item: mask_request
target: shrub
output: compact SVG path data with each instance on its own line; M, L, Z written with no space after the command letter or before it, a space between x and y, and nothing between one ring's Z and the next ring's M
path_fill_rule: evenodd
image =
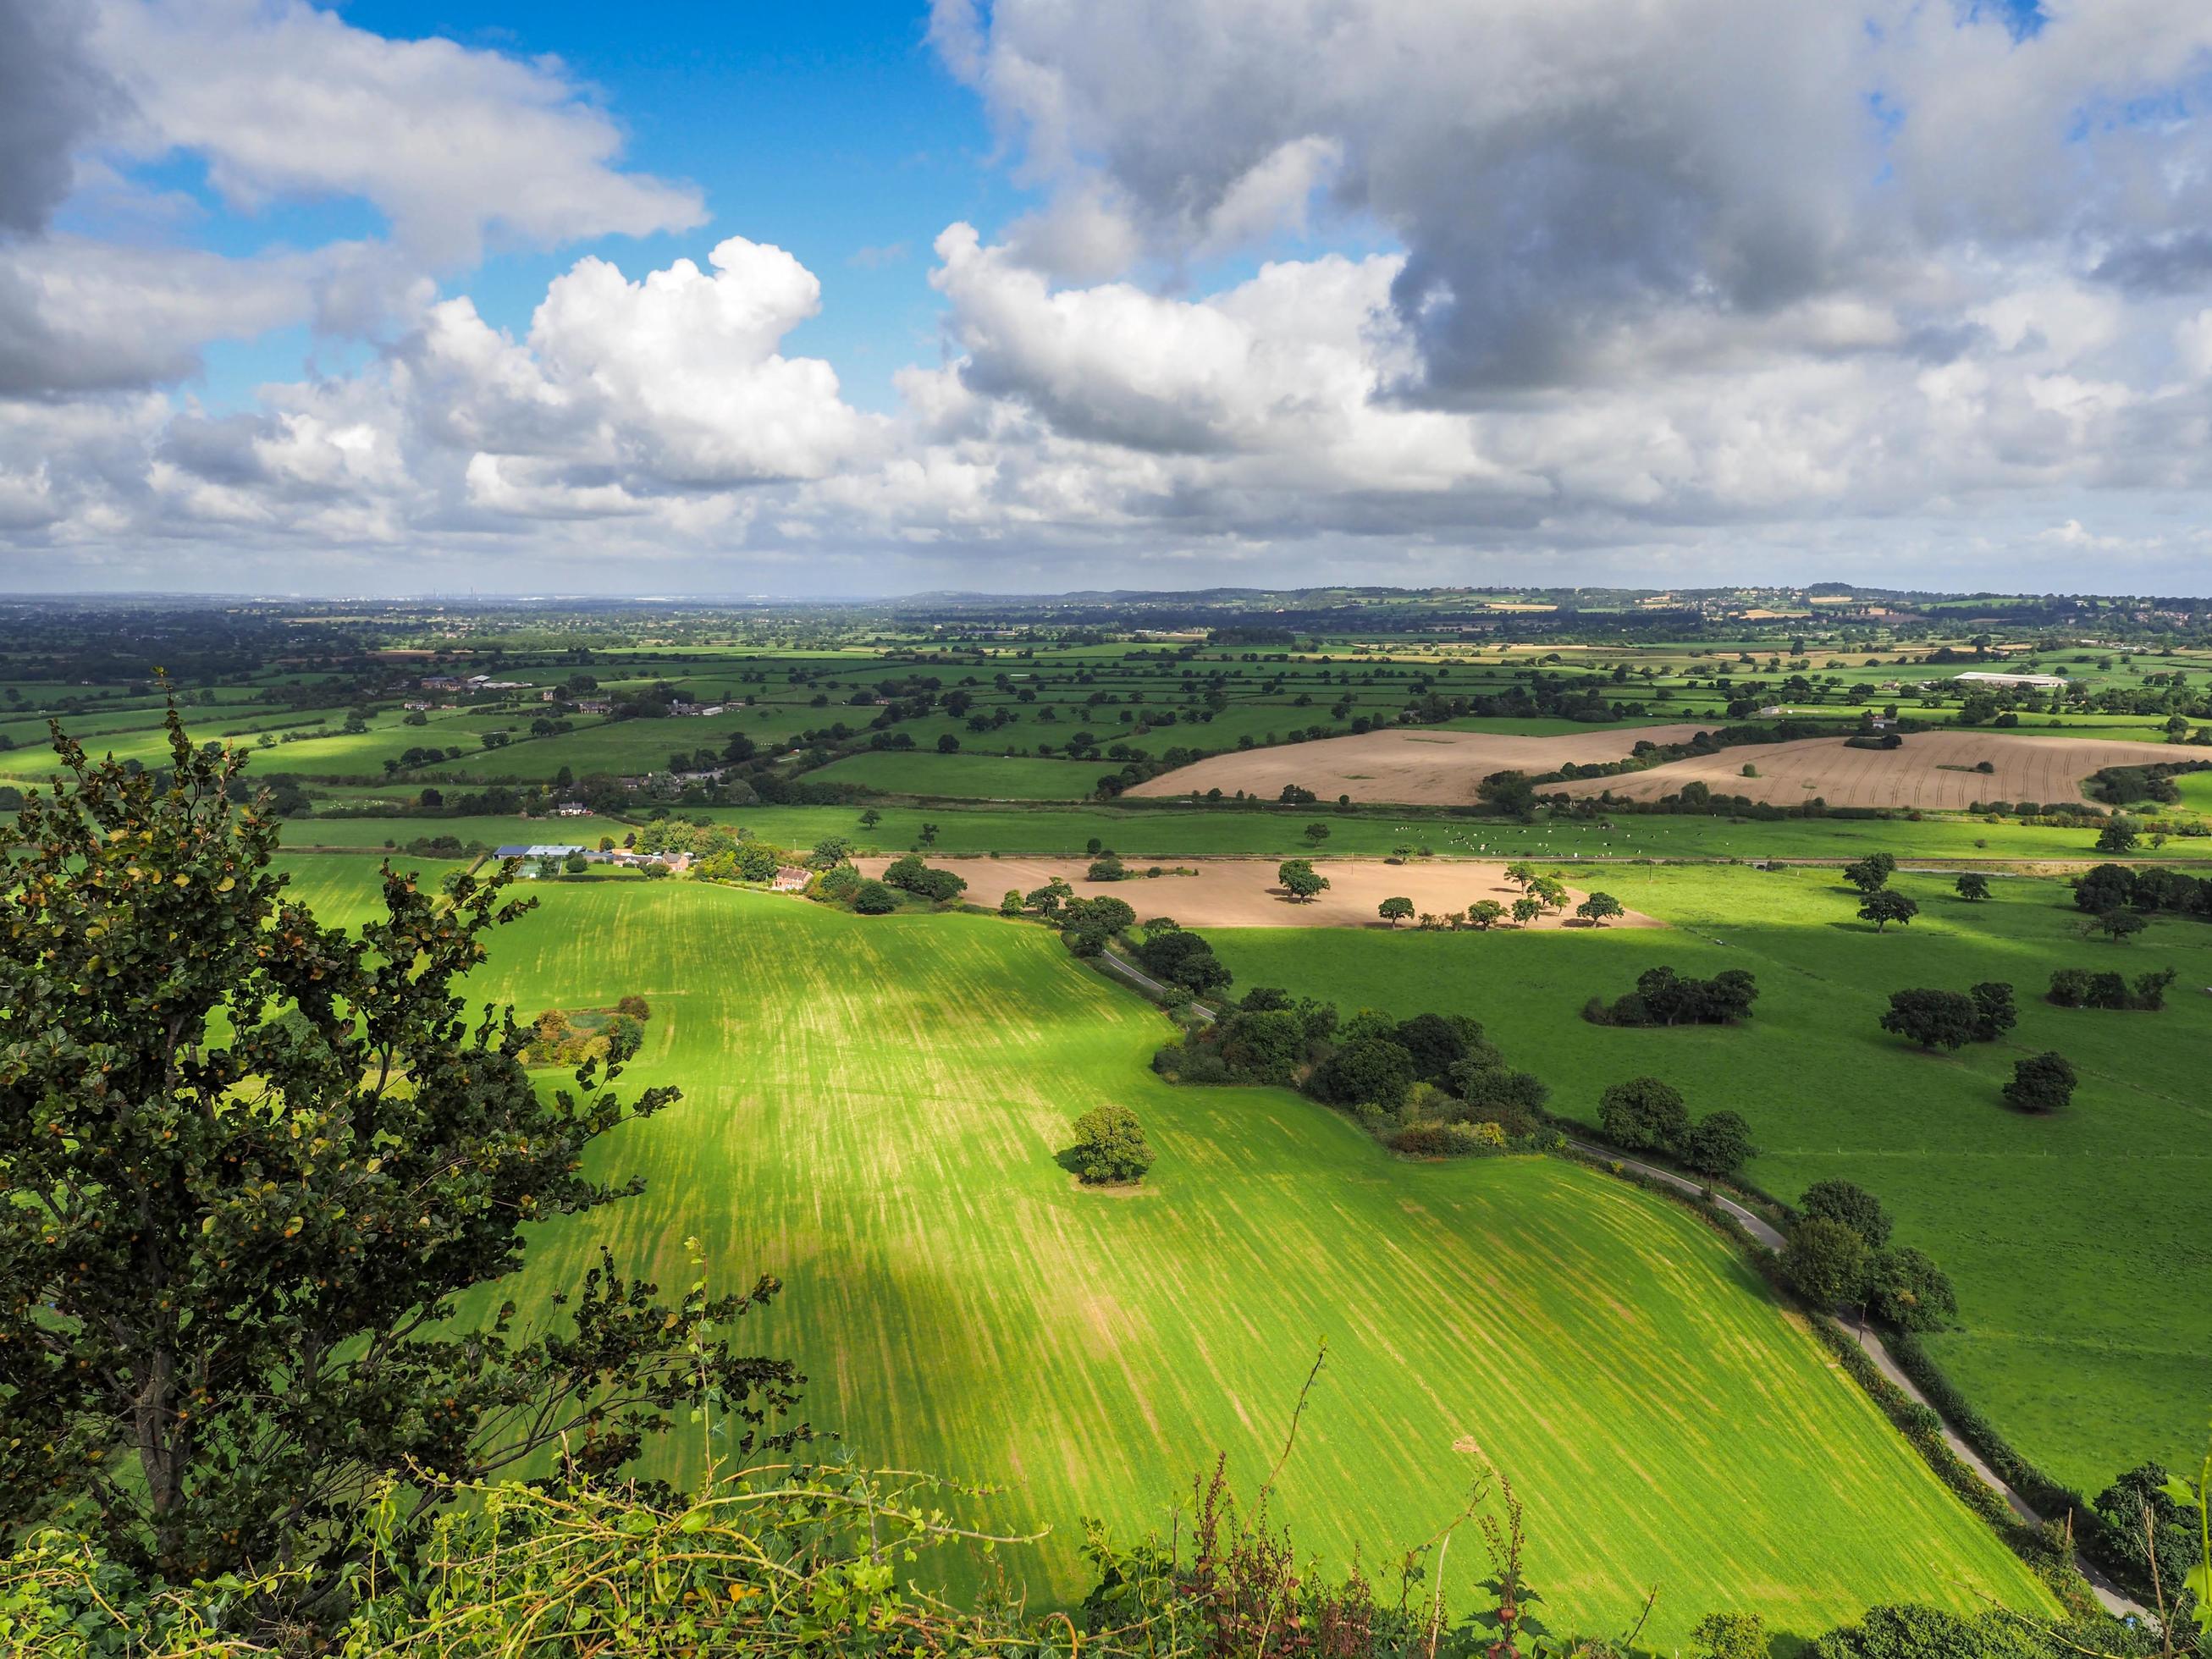
M1074 1126L1077 1140L1070 1153L1079 1178L1087 1184L1133 1183L1139 1182L1156 1160L1134 1113L1124 1105L1110 1104L1097 1108L1078 1118Z
M615 1008L618 1013L628 1018L642 1022L650 1018L650 1009L647 999L641 994L633 993L625 994L618 1000Z
M1710 981L1678 975L1670 966L1650 968L1638 978L1637 990L1607 1006L1594 999L1584 1007L1583 1017L1595 1024L1620 1026L1674 1025L1682 1024L1733 1024L1748 1016L1758 993L1753 975L1744 969L1727 969Z
M895 891L881 881L870 879L859 882L852 895L851 906L854 913L869 915L887 914L897 909L898 899Z
M1673 1151L1689 1127L1688 1115L1680 1093L1656 1078L1641 1077L1608 1086L1600 1099L1600 1127L1607 1139L1626 1150Z

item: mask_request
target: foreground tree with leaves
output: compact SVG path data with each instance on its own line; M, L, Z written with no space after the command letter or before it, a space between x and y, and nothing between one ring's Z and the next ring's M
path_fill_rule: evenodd
M333 1584L369 1492L397 1476L411 1520L451 1488L411 1472L470 1481L510 1469L557 1440L586 1475L624 1464L685 1400L710 1396L750 1440L794 1397L789 1365L734 1352L722 1330L777 1288L765 1278L744 1296L662 1304L605 1257L544 1328L524 1331L511 1304L453 1323L459 1297L522 1265L521 1224L587 1211L638 1190L585 1174L586 1149L609 1129L672 1104L676 1089L647 1088L626 1105L611 1091L635 1034L543 1100L520 1058L531 1033L501 1008L466 1019L459 982L486 955L485 936L530 907L505 898L506 878L454 877L441 896L386 868L382 915L352 935L321 926L273 868L275 821L229 799L243 757L193 746L171 711L172 768L160 774L99 763L57 733L68 778L28 799L19 819L0 935L0 1182L15 1197L0 1213L0 1520L16 1524L65 1510L118 1559L172 1580L283 1565L305 1596Z

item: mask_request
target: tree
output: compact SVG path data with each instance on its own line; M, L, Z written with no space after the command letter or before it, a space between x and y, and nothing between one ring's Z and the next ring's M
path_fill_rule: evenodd
M1657 1078L1641 1077L1608 1086L1601 1097L1599 1118L1601 1132L1610 1142L1626 1150L1673 1151L1690 1125L1688 1115L1680 1093Z
M584 1173L593 1140L678 1098L671 1086L617 1098L624 1052L579 1067L574 1086L539 1094L520 1058L532 1035L504 1008L467 1024L459 986L486 955L486 936L532 907L507 898L508 877L452 876L438 895L386 868L380 913L352 933L323 927L271 867L276 829L260 805L228 799L243 757L193 747L172 709L167 772L90 763L76 743L56 739L69 778L26 805L15 830L10 902L0 909L0 981L9 1012L0 1082L0 1143L15 1202L0 1206L0 1518L15 1524L65 1506L122 1559L176 1582L286 1559L309 1573L303 1595L327 1594L369 1490L389 1475L401 1482L400 1514L423 1514L440 1497L409 1477L420 1466L472 1480L564 1440L596 1472L618 1468L666 1427L665 1407L713 1393L756 1428L793 1398L791 1368L732 1352L726 1322L775 1293L766 1279L745 1296L657 1305L653 1285L623 1278L604 1251L550 1336L518 1333L511 1304L465 1330L447 1327L460 1297L524 1265L522 1220L585 1213L635 1190Z
M1395 1111L1417 1079L1412 1054L1395 1042L1381 1037L1359 1037L1340 1044L1314 1074L1314 1091L1323 1099L1346 1107L1371 1103Z
M1466 912L1468 923L1479 931L1489 931L1497 926L1507 915L1506 908L1496 900L1484 899L1470 904Z
M2147 918L2132 910L2113 909L2100 914L2096 919L2095 927L2116 944L2129 942L2145 930L2148 925Z
M1003 895L999 906L999 914L1005 917L1019 916L1023 908L1023 896L1018 890L1007 890Z
M1969 994L1976 1008L1973 1039L1978 1042L1995 1042L2018 1023L2012 985L2007 982L1987 981L1976 984Z
M958 737L950 732L941 734L937 742L936 747L939 753L948 755L957 753L961 747Z
M1885 890L1870 892L1856 911L1861 920L1873 921L1878 933L1883 932L1890 922L1906 927L1918 913L1917 903L1905 895Z
M1507 864L1504 870L1505 877L1526 891L1538 878L1538 872L1534 864L1526 860L1516 860Z
M2193 1504L2186 1511L2173 1501L2171 1474L2164 1466L2150 1462L2125 1472L2096 1496L2093 1506L2111 1525L2106 1536L2136 1583L2148 1585L2151 1578L2151 1548L2156 1551L2159 1582L2171 1593L2200 1561L2197 1521ZM2146 1511L2148 1516L2150 1548L2146 1547Z
M1178 928L1158 929L1155 925L1133 951L1139 964L1152 976L1202 996L1226 989L1233 979L1230 971L1218 959L1209 943L1201 934Z
M1121 860L1113 854L1106 854L1091 862L1086 872L1086 879L1099 883L1120 881L1127 876L1127 870Z
M898 908L897 892L881 880L866 879L860 882L852 894L851 905L855 913L866 915L879 915L891 913Z
M851 857L852 849L850 842L842 836L829 836L817 841L813 847L810 861L821 869L832 869Z
M1395 928L1398 922L1414 914L1414 904L1409 897L1394 896L1386 898L1378 905L1378 915Z
M1982 873L1970 872L1959 876L1954 884L1955 891L1961 899L1970 902L1977 902L1989 900L1992 895L1989 878Z
M581 875L588 872L589 862L581 853L571 853L563 860L563 867L566 873L571 875Z
M1306 838L1316 846L1328 839L1332 832L1329 824L1317 821L1308 824L1304 832Z
M1863 893L1869 895L1884 889L1895 867L1894 857L1886 853L1878 853L1845 866L1843 872L1846 880Z
M1890 1237L1892 1223L1877 1199L1850 1182L1832 1178L1814 1183L1802 1194L1797 1209L1806 1217L1833 1220L1852 1228L1871 1248L1881 1249Z
M1042 917L1050 919L1058 915L1064 904L1073 896L1073 888L1063 879L1055 877L1042 886L1030 891L1024 899L1024 908L1033 911Z
M1513 920L1517 926L1524 928L1531 925L1543 915L1545 908L1541 901L1531 894L1525 894L1513 902L1510 912Z
M1616 918L1625 914L1625 908L1614 896L1602 892L1593 891L1576 909L1577 916L1589 921L1595 927L1602 927L1608 919Z
M862 811L859 818L859 826L863 831L872 830L881 823L881 813L876 809L870 807Z
M1107 1104L1084 1114L1073 1125L1077 1139L1070 1153L1078 1177L1086 1184L1125 1184L1139 1182L1156 1160L1133 1111L1120 1104Z
M2110 818L2101 828L2094 844L2096 851L2123 855L2136 848L2139 837L2137 830L2133 821L2123 816Z
M1710 1176L1726 1176L1736 1173L1756 1152L1747 1123L1738 1114L1724 1110L1710 1114L1698 1121L1683 1136L1680 1150L1680 1160L1690 1168Z
M1954 1049L1975 1038L1978 1018L1975 1000L1966 994L1945 990L1920 988L1892 993L1889 1009L1879 1019L1883 1029L1911 1040L1926 1050Z
M2054 1112L2068 1106L2077 1083L2076 1073L2063 1055L2051 1050L2017 1060L2012 1079L2004 1086L2003 1096L2008 1103L2021 1111L2039 1114Z
M1868 1289L1869 1304L1875 1316L1904 1330L1920 1331L1938 1328L1956 1318L1957 1304L1952 1285L1930 1258L1910 1246L1881 1251L1871 1261Z
M1818 1217L1802 1219L1790 1233L1782 1255L1782 1267L1790 1281L1813 1306L1825 1311L1856 1301L1866 1286L1872 1258L1868 1245L1856 1231L1842 1223Z
M1279 866L1278 880L1293 902L1309 902L1331 885L1328 878L1319 874L1315 869L1310 860L1300 859L1285 861Z

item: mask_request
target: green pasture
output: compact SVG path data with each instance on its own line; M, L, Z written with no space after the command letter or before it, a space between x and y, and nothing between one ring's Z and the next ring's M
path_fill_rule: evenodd
M1060 1601L1084 1589L1080 1518L1100 1516L1122 1537L1162 1525L1218 1449L1249 1492L1273 1461L1318 1343L1329 1352L1277 1503L1303 1544L1342 1567L1356 1546L1373 1570L1449 1516L1474 1475L1477 1447L1509 1474L1530 1508L1533 1574L1559 1621L1613 1629L1659 1583L1656 1636L1674 1642L1711 1607L1756 1607L1780 1629L1812 1633L1879 1600L2048 1606L2027 1573L1925 1467L1726 1245L1680 1207L1601 1176L1541 1158L1425 1165L1396 1161L1345 1121L1284 1091L1176 1089L1146 1066L1168 1028L1150 1006L1084 969L1044 930L964 914L860 920L770 896L684 882L544 883L541 908L501 937L471 990L534 1012L645 994L654 1010L633 1084L678 1083L685 1100L601 1147L600 1168L644 1177L646 1195L539 1232L525 1281L499 1287L528 1308L580 1279L600 1243L668 1285L690 1279L684 1240L696 1236L727 1285L772 1271L786 1289L744 1336L804 1365L807 1416L868 1457L1003 1484L1002 1497L961 1508L1000 1528L1051 1527L1045 1542L1011 1552L1011 1571L1036 1595ZM1155 1174L1135 1193L1079 1191L1054 1159L1076 1114L1109 1099L1134 1106L1160 1153ZM297 887L328 915L357 921L375 894L371 860L291 857ZM1469 1536L1445 1568L1462 1599L1485 1569ZM657 1465L682 1478L702 1454L687 1437Z
M1899 1238L1932 1254L1957 1283L1964 1328L1929 1345L1966 1395L2032 1459L2090 1493L2145 1457L2173 1462L2200 1443L2212 1377L2212 1101L2203 1084L2212 1046L2212 926L2161 919L2130 946L2082 939L2063 882L1997 878L1992 902L1966 905L1942 876L1902 873L1892 884L1922 903L1918 921L1878 935L1855 918L1856 896L1828 872L1709 867L1608 869L1601 886L1670 930L1437 934L1275 930L1212 934L1241 985L1276 984L1357 1006L1473 1013L1552 1086L1555 1108L1590 1120L1606 1085L1642 1073L1674 1082L1698 1113L1727 1107L1747 1119L1761 1151L1747 1176L1786 1199L1821 1176L1846 1176L1875 1193L1898 1218ZM1703 976L1730 966L1752 969L1762 991L1753 1019L1737 1029L1621 1030L1589 1025L1577 1016L1587 998L1625 994L1644 968L1662 963ZM2015 985L2021 1023L2007 1041L1931 1056L1879 1030L1890 991L1923 986L1961 989L1993 978ZM2137 974L2171 964L2180 971L2164 1012L2064 1011L2041 999L2053 969L2071 964ZM2066 1054L2083 1079L2071 1109L2045 1120L2011 1113L1998 1093L2016 1058L2046 1048Z
M898 794L994 799L1073 799L1091 795L1101 776L1116 769L1112 763L1009 757L982 754L887 750L861 754L838 762L808 775L820 782L850 784Z

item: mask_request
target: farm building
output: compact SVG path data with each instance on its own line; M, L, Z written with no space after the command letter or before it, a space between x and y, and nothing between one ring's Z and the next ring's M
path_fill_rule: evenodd
M779 892L802 891L811 880L811 872L801 867L784 865L776 871L771 884L773 890Z
M1976 671L1961 673L1954 677L1959 683L2045 689L2063 688L2068 684L2064 678L2047 675L2005 673Z
M580 855L590 861L605 861L610 854L574 844L532 843L503 845L495 849L494 856L501 859L563 860L571 855Z

